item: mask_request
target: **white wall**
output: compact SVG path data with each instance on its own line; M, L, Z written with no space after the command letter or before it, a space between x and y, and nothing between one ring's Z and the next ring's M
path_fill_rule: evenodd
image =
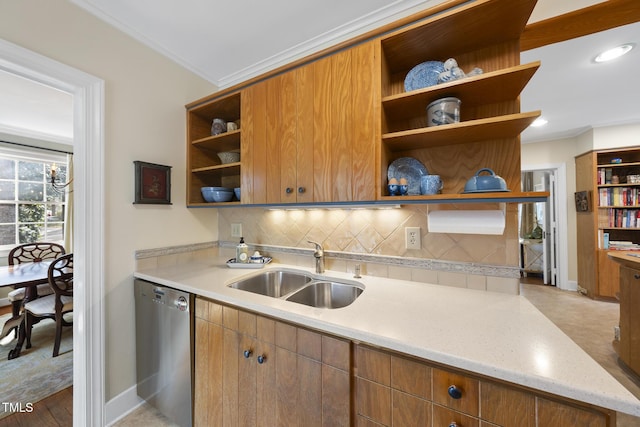
M135 384L135 360L132 273L134 269L134 250L217 240L217 214L214 209L187 210L185 206L186 177L185 166L185 104L215 91L215 87L68 2L63 0L0 0L0 38L36 52L105 80L105 187L106 225L105 257L106 385L105 395L108 400ZM172 166L172 206L133 205L134 189L134 159Z
M521 146L521 166L523 170L529 170L536 169L540 166L563 163L566 167L567 195L567 200L559 200L559 203L564 203L566 207L567 215L568 281L577 281L577 257L576 218L575 205L573 201L573 195L575 191L575 157L577 153L578 142L576 138L562 140L541 142L525 144Z

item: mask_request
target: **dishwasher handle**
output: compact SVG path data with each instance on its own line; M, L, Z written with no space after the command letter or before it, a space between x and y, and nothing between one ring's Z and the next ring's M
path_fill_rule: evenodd
M187 311L189 305L187 300L184 296L181 296L176 300L175 304L176 308L181 311Z

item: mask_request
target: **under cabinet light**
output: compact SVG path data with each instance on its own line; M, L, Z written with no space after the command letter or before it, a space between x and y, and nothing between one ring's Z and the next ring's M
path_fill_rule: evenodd
M308 205L288 206L278 205L265 207L266 210L277 211L300 211L307 210L305 211L318 210L338 210L336 209L345 210L377 210L400 209L402 205L398 204L346 204L342 205L338 204L328 204L326 205Z

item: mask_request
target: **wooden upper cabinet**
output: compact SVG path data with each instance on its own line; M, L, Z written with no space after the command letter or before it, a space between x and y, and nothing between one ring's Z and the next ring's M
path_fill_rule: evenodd
M242 173L243 203L256 204L305 203L313 201L312 171L308 166L312 161L312 138L310 134L313 115L312 104L313 88L310 82L310 72L305 66L279 75L260 83L251 86L243 91L244 99L242 104L243 126L247 131L243 134L242 147L243 169Z
M341 45L295 63L283 71L273 71L217 98L198 101L187 108L199 107L198 114L189 116L190 133L206 132L214 112L232 105L232 116L241 116L241 131L189 144L189 201L200 201L198 192L201 185L235 185L240 181L243 204L294 204L416 200L431 203L464 200L481 203L486 198L506 200L541 199L547 193L520 193L520 133L539 115L540 111L520 112L519 95L541 64L537 62L520 65L520 37L536 0L478 0L435 10L432 15L417 14L414 22L403 20L368 39L356 39L351 46ZM390 196L387 191L387 172L391 163L402 157L412 157L423 163L430 174L439 174L445 183L441 194L429 195ZM482 69L482 74L446 83L405 91L404 81L410 70L424 61L443 61L454 57L463 70ZM461 122L438 126L427 126L426 108L429 103L450 95L461 99ZM462 194L466 181L482 168L490 168L506 180L510 193ZM216 150L231 148L240 139L241 163L233 165L218 165L210 145ZM239 103L240 115L234 108Z
M314 73L314 156L313 160L314 178L314 202L334 202L367 201L375 200L376 189L375 170L378 143L380 88L376 72L379 55L379 44L375 42L368 42L325 58L313 63Z
M243 128L242 151L243 166L242 173L243 203L263 204L368 201L375 200L375 164L379 126L376 105L379 101L379 85L375 79L376 43L370 42L289 71L243 90L242 105Z

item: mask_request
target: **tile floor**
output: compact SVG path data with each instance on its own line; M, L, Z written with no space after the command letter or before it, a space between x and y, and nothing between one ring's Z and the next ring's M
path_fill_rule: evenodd
M613 327L618 324L619 312L618 304L592 300L577 293L558 290L554 287L531 284L521 284L521 293L600 364L625 387L640 399L640 381L628 373L618 364L617 357L611 345L613 338ZM150 406L145 404L118 422L113 427L131 427L143 425L150 426L176 426ZM619 414L616 427L640 427L640 418Z

